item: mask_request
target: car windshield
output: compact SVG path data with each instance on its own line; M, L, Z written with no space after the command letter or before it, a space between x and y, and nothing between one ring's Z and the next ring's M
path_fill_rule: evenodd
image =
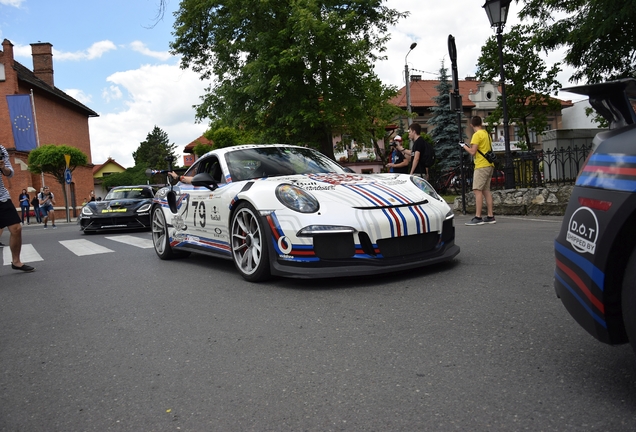
M131 188L120 188L111 190L106 196L104 200L130 199L139 199L152 198L152 192L146 188L133 187Z
M225 158L233 181L237 181L255 178L300 174L333 173L344 173L343 168L322 154L312 149L291 147L265 147L259 148L253 148L235 151L226 154Z

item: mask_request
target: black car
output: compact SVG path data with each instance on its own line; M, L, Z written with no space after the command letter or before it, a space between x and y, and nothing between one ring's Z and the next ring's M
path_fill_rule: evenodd
M108 230L141 229L150 229L150 211L154 194L153 187L146 185L122 186L111 189L103 201L92 201L86 204L82 209L79 220L81 230L87 233Z
M610 344L630 343L636 351L636 111L636 79L627 79L606 83L563 89L569 92L588 95L590 103L610 124L610 130L597 134L594 140L593 151L581 170L572 193L560 233L555 242L555 289L567 310L583 328L600 341Z

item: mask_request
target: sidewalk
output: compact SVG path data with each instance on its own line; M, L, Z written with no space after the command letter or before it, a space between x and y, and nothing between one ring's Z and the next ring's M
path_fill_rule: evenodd
M35 218L31 218L30 224L26 223L22 224L23 231L24 230L39 229L43 229L44 223L36 223ZM78 218L71 218L71 222L67 222L65 215L63 218L56 218L55 222L56 226L60 226L77 225L78 221ZM52 224L48 220L47 226L50 228Z

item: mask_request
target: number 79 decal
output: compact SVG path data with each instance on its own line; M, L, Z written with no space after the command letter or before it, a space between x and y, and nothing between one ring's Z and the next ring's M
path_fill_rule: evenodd
M192 201L192 204L194 209L193 213L194 215L194 219L193 223L195 227L197 224L197 214L199 218L199 226L203 228L206 224L206 212L205 203L203 202L196 201Z

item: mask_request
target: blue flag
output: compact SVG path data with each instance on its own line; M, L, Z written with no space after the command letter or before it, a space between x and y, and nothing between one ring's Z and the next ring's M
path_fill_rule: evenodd
M31 99L29 95L7 95L7 100L16 150L21 151L29 151L35 149L37 145L33 115L31 105Z

